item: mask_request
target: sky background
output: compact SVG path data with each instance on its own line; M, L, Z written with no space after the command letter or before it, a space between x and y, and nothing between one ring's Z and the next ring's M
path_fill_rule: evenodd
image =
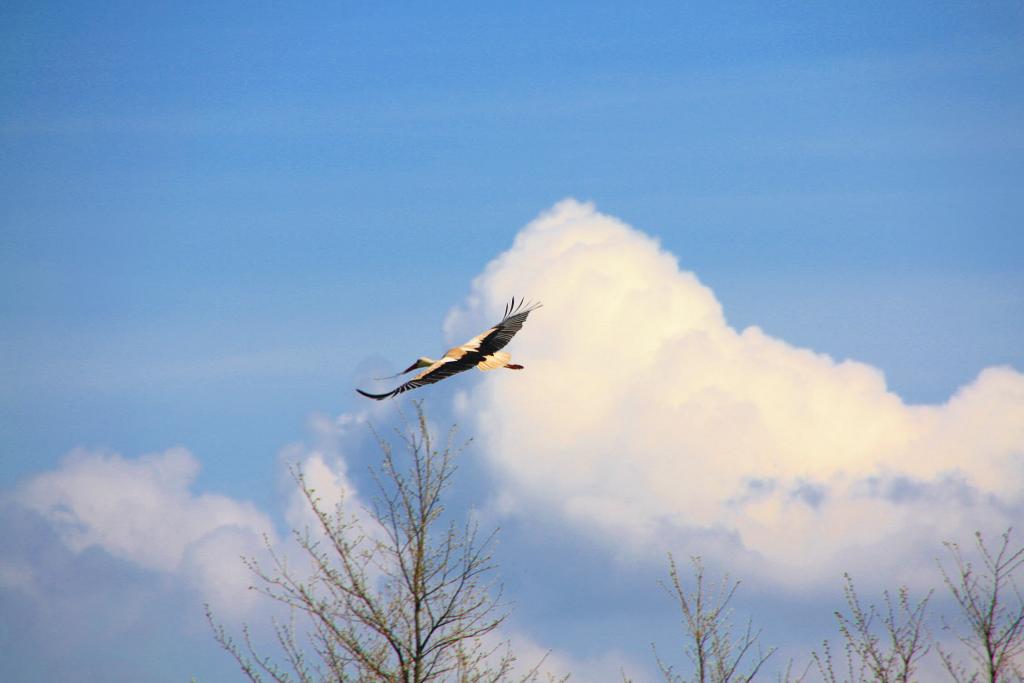
M322 476L359 498L375 453L368 423L388 429L407 400L370 405L352 389L486 329L513 294L545 301L509 349L525 373L467 374L419 392L433 423L473 437L453 500L501 528L501 576L517 607L509 632L587 680L616 680L620 666L651 681L650 641L671 644L675 615L657 587L667 553L700 554L744 581L744 609L799 658L829 634L845 568L878 591L928 565L952 533L965 543L975 527L993 533L1024 517L1024 87L1024 5L1018 2L894 3L531 3L418 7L402 4L101 3L9 3L0 10L0 664L5 680L239 680L202 621L201 604L209 600L231 620L259 621L262 608L235 594L237 559L261 530L283 538L298 514L283 462L325 463Z

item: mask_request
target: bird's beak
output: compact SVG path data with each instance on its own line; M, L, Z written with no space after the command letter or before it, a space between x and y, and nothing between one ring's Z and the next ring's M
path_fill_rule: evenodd
M400 372L390 376L378 378L374 378L375 381L382 381L392 379L400 376L418 368L419 367L419 359L411 365L411 366Z

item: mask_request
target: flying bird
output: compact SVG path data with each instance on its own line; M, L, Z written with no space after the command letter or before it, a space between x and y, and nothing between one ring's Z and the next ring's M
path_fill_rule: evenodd
M427 368L411 380L388 392L380 394L373 394L357 388L358 393L371 399L382 400L419 387L434 383L475 366L482 371L503 368L521 370L524 366L511 363L511 355L501 350L522 327L529 313L541 307L542 303L526 304L522 299L517 303L514 297L507 306L502 320L484 332L461 345L448 350L441 359L435 360L422 356L405 370L391 377L396 377L420 368Z

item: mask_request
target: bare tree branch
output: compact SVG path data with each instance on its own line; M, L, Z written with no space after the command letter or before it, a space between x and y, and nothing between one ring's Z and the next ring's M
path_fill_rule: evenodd
M684 643L682 649L692 666L692 675L689 679L675 673L675 668L667 663L654 651L657 664L666 683L748 683L754 680L766 662L775 651L774 647L763 653L758 644L761 632L753 629L752 622L748 621L743 631L734 634L729 605L740 583L730 583L728 576L724 577L717 591L706 587L703 562L700 557L692 557L694 587L691 592L685 589L673 556L669 555L669 583L662 585L677 603L683 618Z
M862 605L851 576L845 573L844 595L849 613L838 611L834 613L844 642L845 670L842 676L837 671L829 642L824 641L821 652L812 652L812 657L825 683L911 683L918 663L931 649L930 637L925 627L926 615L931 592L918 602L912 604L907 587L899 588L895 602L888 591L883 591L884 611L871 604L867 609Z
M416 423L398 434L407 456L400 462L388 442L375 432L382 456L378 467L370 471L377 493L368 514L376 532L346 513L341 503L328 509L297 466L291 471L317 521L317 530L295 530L293 537L309 563L308 573L299 575L265 538L271 566L266 570L253 558L245 562L259 582L255 590L307 617L307 629L300 634L293 619L273 626L287 669L256 653L247 627L243 629L243 646L239 646L207 612L216 640L236 661L252 683L313 683L319 681L413 683L448 680L464 683L493 683L510 680L515 659L508 647L487 646L484 639L506 619L500 588L489 579L495 569L489 549L494 533L481 538L476 524L443 525L444 495L455 472L454 428L444 449L436 448L420 403L416 403ZM519 680L534 681L538 676L540 663Z
M1014 576L1024 565L1024 546L1014 549L1011 545L1012 528L1001 534L1001 542L993 549L988 546L980 532L975 532L975 544L983 566L979 572L956 543L949 542L945 544L952 558L953 566L951 573L940 563L940 568L946 585L960 609L961 629L945 626L955 632L977 668L973 673L947 649L939 648L940 657L953 680L959 683L1024 681L1024 602Z

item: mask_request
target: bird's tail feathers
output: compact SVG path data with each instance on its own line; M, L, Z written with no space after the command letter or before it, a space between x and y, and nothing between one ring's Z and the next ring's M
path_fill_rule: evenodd
M508 352L500 351L485 357L477 363L476 367L483 371L491 370L507 366L512 357Z

